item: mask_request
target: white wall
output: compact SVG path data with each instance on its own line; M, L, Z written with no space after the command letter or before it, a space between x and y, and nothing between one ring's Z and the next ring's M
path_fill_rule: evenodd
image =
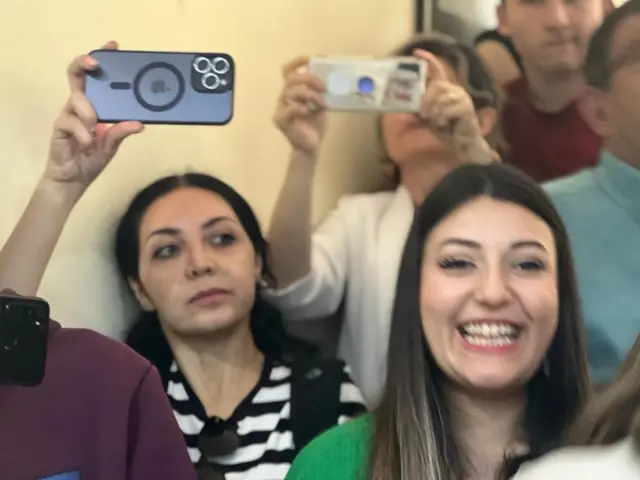
M488 28L494 28L497 22L496 13L496 6L499 2L495 0L445 0L438 2L439 9L443 12L457 17L472 29L477 27Z
M495 27L497 22L495 11L496 5L500 2L497 0L436 0L432 21L434 30L471 42L475 36L482 30Z
M5 240L17 220L44 165L52 122L66 98L66 65L71 58L114 38L126 49L226 51L233 54L238 64L236 116L230 125L222 128L154 126L129 142L75 210L47 273L40 294L51 302L54 317L71 326L86 326L115 336L121 333L130 314L115 274L111 257L112 227L135 190L162 174L197 169L215 173L239 189L250 201L266 225L286 168L287 145L271 124L272 109L280 87L280 63L300 53L385 53L412 33L413 3L408 0L325 0L321 2L281 0L257 1L235 0L112 0L106 3L83 0L23 1L2 1L0 8L3 60L0 64L0 134L3 201L0 205L0 242ZM334 117L318 180L316 218L323 214L342 192L368 187L377 176L371 120L363 117Z

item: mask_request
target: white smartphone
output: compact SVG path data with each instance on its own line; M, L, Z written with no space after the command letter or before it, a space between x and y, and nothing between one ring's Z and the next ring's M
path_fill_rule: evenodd
M367 58L312 57L308 64L308 71L320 78L326 83L325 102L330 110L357 112L401 112L416 113L419 109L421 98L426 86L428 71L427 61L413 57Z

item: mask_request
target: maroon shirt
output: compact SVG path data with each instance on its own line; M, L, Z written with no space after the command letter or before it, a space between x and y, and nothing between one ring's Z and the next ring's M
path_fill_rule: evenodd
M88 330L62 328L52 321L45 379L38 387L0 386L0 480L37 480L50 478L64 480L195 480L196 475L188 456L185 444L156 370L145 360L125 345Z
M504 161L517 167L537 181L542 182L571 174L597 163L601 144L601 139L582 118L575 103L556 113L547 113L539 111L531 104L528 84L526 78L522 77L504 86L507 97L502 115L503 133L508 146L503 155Z

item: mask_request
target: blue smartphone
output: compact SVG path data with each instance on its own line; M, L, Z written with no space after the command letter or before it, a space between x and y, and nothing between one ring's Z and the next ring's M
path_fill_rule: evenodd
M223 125L229 123L233 117L235 65L230 54L218 53L157 52L148 51L96 50L89 54L99 62L99 70L86 73L85 94L96 112L100 123L115 123L123 121L139 121L146 124L196 125Z

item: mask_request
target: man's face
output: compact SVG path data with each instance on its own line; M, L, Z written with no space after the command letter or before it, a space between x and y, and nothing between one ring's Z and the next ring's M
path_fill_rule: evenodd
M579 70L584 57L590 36L603 20L605 12L605 2L601 0L506 0L499 10L500 32L512 38L527 67L546 75L562 76L573 73Z
M610 59L608 67L611 72L611 80L610 89L603 94L604 107L607 113L605 118L607 123L605 133L609 138L609 143L615 144L616 148L640 158L640 141L637 134L637 127L640 123L640 13L636 13L619 24L614 35L611 47Z

